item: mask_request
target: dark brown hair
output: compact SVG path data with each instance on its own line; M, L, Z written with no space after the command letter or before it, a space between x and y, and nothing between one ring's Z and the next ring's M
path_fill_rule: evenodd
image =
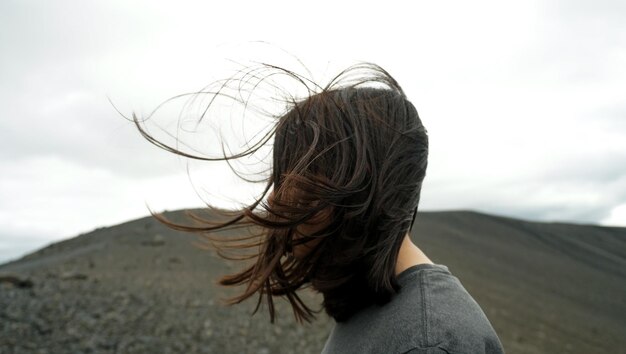
M280 99L286 106L279 114L270 114L275 120L271 130L242 152L213 158L195 155L164 143L149 134L134 113L133 120L141 133L148 141L166 150L194 159L213 161L237 159L255 154L264 145L273 141L271 172L263 181L266 185L262 194L250 205L236 211L221 211L207 203L208 210L226 217L220 221L189 213L193 225L174 223L161 214L151 212L155 218L174 229L197 233L225 259L252 260L241 272L220 278L219 284L227 286L248 285L241 295L229 299L228 304L239 303L256 294L260 295L254 314L266 295L272 324L275 316L273 296L285 296L291 304L297 321L312 321L318 311L313 311L302 302L296 290L309 286L324 295L323 309L338 322L345 321L358 311L370 305L387 303L399 289L395 269L399 250L405 235L412 229L419 202L422 183L426 173L428 150L428 136L415 108L394 78L379 66L369 63L362 63L348 67L323 87L294 72L267 64L247 68L229 79L219 82L218 89L194 93L226 96L250 108L254 104L243 94L226 93L228 86L241 91L245 84L255 88L273 76L285 76L307 91L305 97L297 98L275 85L274 92L283 90ZM300 257L294 257L293 248L312 240L317 241L308 253ZM298 232L299 225L319 223L324 226L310 234ZM253 249L251 254L226 255L224 249ZM240 230L241 237L217 236L219 230ZM204 119L206 111L199 118Z

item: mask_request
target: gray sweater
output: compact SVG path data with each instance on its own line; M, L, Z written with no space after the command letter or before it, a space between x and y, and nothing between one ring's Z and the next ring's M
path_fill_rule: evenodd
M365 354L369 353L376 354L436 354L453 353L457 354L504 353L503 347L491 324L480 307L455 276L451 274L447 266L440 264L420 264L408 268L397 276L401 288L391 301L383 306L373 305L357 313L346 322L335 323L321 354Z

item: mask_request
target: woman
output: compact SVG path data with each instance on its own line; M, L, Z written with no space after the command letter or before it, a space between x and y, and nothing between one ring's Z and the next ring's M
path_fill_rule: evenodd
M263 193L254 203L238 212L227 212L227 221L219 222L191 215L199 224L193 226L174 223L157 214L152 215L175 229L200 233L216 248L221 256L231 259L253 259L253 264L240 272L220 279L221 286L247 285L246 291L228 302L235 305L258 293L257 311L262 300L266 296L272 324L274 320L274 296L284 296L289 300L298 321L312 321L315 313L300 300L296 290L309 286L323 295L323 307L336 323L323 349L323 353L503 353L502 346L492 326L479 306L445 265L433 263L411 240L410 235L418 208L422 183L426 174L428 151L428 136L416 110L394 78L382 68L372 64L358 64L342 72L323 88L290 71L269 65L262 65L244 72L243 76L221 82L218 90L206 90L215 97L229 97L248 106L252 104L247 95L226 93L228 87L256 87L275 75L289 78L308 91L304 98L287 100L284 112L275 116L275 124L272 130L242 153L216 158L194 156L158 141L147 133L137 118L133 118L140 132L151 142L170 151L189 157L205 160L228 160L251 156L273 138L272 168ZM249 235L234 239L212 235L212 231L245 228ZM255 251L246 257L227 256L222 251L227 247L239 249L251 248Z

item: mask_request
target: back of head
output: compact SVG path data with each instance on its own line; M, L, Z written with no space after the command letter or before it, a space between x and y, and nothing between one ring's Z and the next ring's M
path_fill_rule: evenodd
M385 87L350 86L325 90L297 103L278 123L273 152L274 201L279 193L287 205L293 206L294 202L307 206L315 205L316 224L324 227L314 228L314 233L301 236L300 241L316 244L306 254L298 259L308 270L304 276L316 290L324 294L324 305L326 312L338 321L344 321L365 305L386 303L398 288L394 273L400 246L414 219L420 197L421 186L426 173L428 149L427 133L418 116L416 109L406 98L399 86ZM276 235L275 240L287 246L293 243L293 233L282 239ZM298 210L285 210L297 216L305 215L310 209L304 208L298 215Z
M259 226L253 242L243 246L257 249L253 265L236 274L226 276L219 281L223 285L249 284L244 293L230 301L232 305L258 293L260 303L263 295L267 295L272 322L274 314L272 296L285 296L291 302L297 320L314 318L311 310L301 302L296 292L300 287L310 285L324 296L324 310L338 322L344 321L366 306L388 302L399 287L394 274L398 253L404 237L412 228L419 202L422 183L426 174L428 151L428 136L415 108L394 78L381 68L372 64L361 64L346 69L324 87L307 88L310 94L300 99L291 99L284 114L276 115L271 173L263 196L232 219L225 223L205 222L211 226L194 228L168 223L182 230L201 232L212 231L238 223ZM307 81L292 72L272 67L306 85ZM225 240L211 239L215 242L230 242Z

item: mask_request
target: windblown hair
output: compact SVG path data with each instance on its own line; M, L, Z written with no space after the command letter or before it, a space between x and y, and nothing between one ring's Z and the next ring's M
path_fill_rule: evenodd
M266 185L263 193L250 205L236 211L221 211L227 218L220 221L188 213L194 225L174 223L161 214L151 212L154 217L171 228L196 233L217 249L218 254L226 259L253 260L243 271L222 277L218 283L225 286L248 285L243 293L229 300L228 305L239 303L255 295L259 295L255 313L266 295L271 321L275 318L274 296L284 296L290 301L297 322L314 320L318 312L311 309L300 299L296 290L310 286L323 295L323 309L338 322L346 321L358 311L370 305L387 303L400 288L395 273L399 250L405 235L412 229L419 203L422 183L426 174L428 150L428 136L415 108L394 78L379 66L362 62L343 71L323 87L300 75L280 67L264 64L245 72L244 78L230 78L221 83L221 88L255 78L258 83L274 75L287 75L310 93L302 98L283 98L287 109L274 115L275 123L269 132L245 151L217 158L195 156L159 141L142 128L142 121L133 114L133 120L143 136L152 143L164 149L190 158L211 161L236 159L252 155L273 138L271 173L263 181ZM293 248L315 239L314 247L302 257L294 257ZM254 250L250 255L234 257L224 254L224 248ZM324 227L310 234L298 232L299 225L319 223ZM242 237L217 236L218 230L241 230ZM210 93L216 96L226 93L218 89ZM206 203L209 210L218 213L218 209ZM239 102L249 105L247 101L240 97Z

